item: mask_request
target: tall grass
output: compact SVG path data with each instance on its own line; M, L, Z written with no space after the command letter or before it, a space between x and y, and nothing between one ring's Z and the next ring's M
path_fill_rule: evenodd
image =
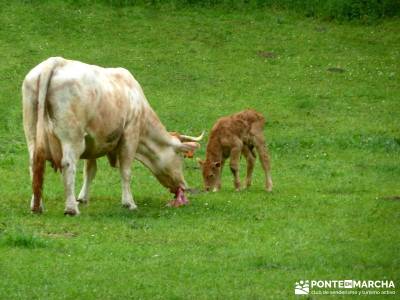
M152 6L160 7L165 6L176 8L203 7L242 10L250 9L271 8L288 10L297 12L306 16L326 19L353 20L378 19L380 18L398 16L400 15L400 1L396 0L295 0L70 0L68 2L81 5L85 4L100 3L117 7L121 7L137 5Z

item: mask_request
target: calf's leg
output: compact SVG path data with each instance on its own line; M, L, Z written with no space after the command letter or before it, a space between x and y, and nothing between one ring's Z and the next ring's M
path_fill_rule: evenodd
M260 131L255 134L254 139L256 148L259 155L259 158L263 169L265 174L266 179L265 183L265 187L268 192L271 192L273 186L271 174L270 160L264 136L262 131Z
M216 186L215 186L213 191L215 191L215 192L220 190L221 188L221 180L223 169L225 162L224 158L221 162L221 164L219 172L217 176L217 179Z
M247 163L246 185L246 187L250 187L252 182L252 176L254 168L255 162L255 157L249 147L245 145L243 148L242 152L246 159Z
M236 190L236 191L240 191L240 185L239 168L240 156L242 151L241 146L236 146L231 149L230 157L230 168L234 178L234 186Z

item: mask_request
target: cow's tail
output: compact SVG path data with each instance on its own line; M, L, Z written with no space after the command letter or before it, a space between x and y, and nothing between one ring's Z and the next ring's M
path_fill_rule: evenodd
M46 99L49 83L51 79L53 71L57 64L60 58L54 57L47 60L45 65L38 78L38 93L37 100L38 98L37 113L36 136L35 147L33 157L32 173L33 177L32 178L33 200L32 211L37 213L41 212L40 200L42 195L43 182L44 176L46 157L46 139L45 116Z

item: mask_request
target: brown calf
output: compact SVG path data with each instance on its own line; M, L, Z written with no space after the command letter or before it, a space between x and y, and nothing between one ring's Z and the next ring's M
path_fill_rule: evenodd
M218 119L211 131L206 151L206 157L205 161L199 160L202 170L205 189L216 191L220 189L221 185L221 175L225 160L230 157L230 168L234 177L234 186L237 191L240 191L239 163L241 154L243 154L247 162L247 168L246 187L251 186L252 175L256 156L254 148L257 150L266 178L265 185L266 191L272 191L272 182L270 170L270 161L264 136L263 131L265 123L265 119L262 114L250 109L235 114Z

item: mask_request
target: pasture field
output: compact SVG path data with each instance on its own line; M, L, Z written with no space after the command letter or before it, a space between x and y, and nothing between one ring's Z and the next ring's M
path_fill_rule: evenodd
M395 196L400 196L400 21L397 17L371 24L325 22L271 10L234 11L206 8L170 10L145 7L114 8L99 4L79 6L56 1L0 1L0 299L294 299L294 283L303 279L394 280L398 297L400 281L400 202ZM109 167L105 158L99 159L99 169L92 188L90 205L82 207L79 217L65 217L61 176L47 167L44 194L45 213L39 216L30 214L29 201L31 192L27 154L22 125L20 86L25 75L31 68L50 56L61 56L103 66L121 66L129 69L141 84L150 103L168 129L194 135L210 128L217 118L250 107L264 113L268 121L265 131L272 159L274 191L267 194L263 189L263 173L257 161L253 185L249 190L234 192L229 167L224 170L222 191L218 193L200 193L189 195L192 205L177 209L164 207L172 197L140 163L134 163L132 187L139 210L131 213L120 206L120 183L118 171ZM184 173L189 184L199 190L202 186L200 171L195 160L186 160ZM195 156L204 158L206 140ZM79 168L78 185L82 182L82 161ZM327 299L333 296L310 296L309 299ZM353 296L336 296L347 300ZM384 296L370 296L378 300Z

